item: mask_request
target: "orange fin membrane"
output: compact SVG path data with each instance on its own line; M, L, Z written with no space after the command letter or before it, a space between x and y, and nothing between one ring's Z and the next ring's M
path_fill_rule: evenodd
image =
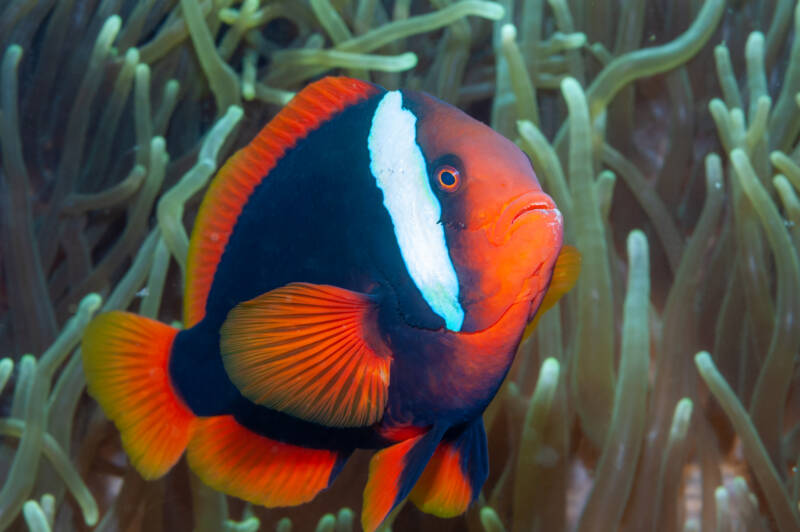
M382 523L393 509L409 494L436 450L444 431L435 427L427 432L403 441L375 453L370 462L369 476L363 495L363 505L361 521L364 532L374 532Z
M270 507L298 505L309 501L331 484L343 465L348 455L334 451L299 447L258 435L239 424L232 416L218 416L209 418L197 418L193 426L191 439L187 451L187 459L191 468L203 482L215 489L259 505Z
M564 245L561 250L555 264L550 284L546 293L537 311L533 320L529 323L524 332L523 339L528 338L536 328L541 317L545 313L557 304L559 300L571 290L577 282L581 268L582 257L577 248L571 245Z
M488 457L487 442L482 419L478 417L456 436L447 435L439 445L410 494L409 498L421 511L445 518L457 516L465 512L470 504L476 499L488 475Z
M221 329L221 351L225 368L231 380L246 398L254 402L308 421L335 427L365 426L375 423L382 417L387 399L391 357L379 336L374 322L375 304L370 296L331 286L302 283L292 283L240 304L232 309Z
M178 331L174 328L153 320L126 312L114 311L97 316L86 329L82 343L82 357L89 391L120 431L122 444L134 466L145 479L161 477L179 460L188 442L190 425L194 416L178 397L171 386L167 367L173 341Z
M346 108L379 93L382 89L367 82L344 77L327 77L306 86L263 128L253 141L230 157L217 174L204 197L196 218L189 247L184 305L184 324L189 329L204 317L206 302L217 267L242 209L255 188L270 172L281 158L301 140Z

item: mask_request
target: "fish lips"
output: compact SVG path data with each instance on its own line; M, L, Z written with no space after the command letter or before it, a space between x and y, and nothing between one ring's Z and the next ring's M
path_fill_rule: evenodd
M477 332L491 328L514 304L530 305L538 293L544 291L554 262L562 243L562 216L552 199L540 190L527 190L502 205L492 222L481 227L479 231L461 231L458 235L456 266L459 272L472 272L462 278L460 297L466 313L462 331Z
M563 241L563 217L551 198L543 192L535 191L516 198L505 207L495 228L498 245L513 246L515 250L515 259L520 276L524 279L516 302L541 300ZM531 313L535 313L535 308L531 308Z
M520 196L509 202L503 209L495 225L494 230L490 232L490 239L494 245L504 245L519 228L535 223L535 230L546 234L537 235L536 240L549 240L547 237L548 229L557 234L559 241L562 231L563 219L561 214L554 202L548 195L540 191L531 191Z

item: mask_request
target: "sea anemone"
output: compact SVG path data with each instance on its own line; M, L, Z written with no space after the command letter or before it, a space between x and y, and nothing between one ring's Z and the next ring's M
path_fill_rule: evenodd
M800 530L800 264L800 2L789 0L656 0L429 0L7 0L0 9L0 354L0 486L0 530L257 530L352 531L366 473L366 455L357 455L330 490L300 509L257 509L205 487L181 464L159 481L146 482L128 465L113 427L86 393L77 344L88 321L99 310L128 309L167 321L178 321L189 232L202 192L219 164L246 141L306 83L328 73L341 73L393 87L420 89L462 108L513 140L529 155L539 179L565 215L566 239L583 254L582 275L572 293L540 319L537 330L521 346L512 370L484 417L489 439L491 474L477 503L462 517L442 521L404 504L385 525L397 530L540 531Z

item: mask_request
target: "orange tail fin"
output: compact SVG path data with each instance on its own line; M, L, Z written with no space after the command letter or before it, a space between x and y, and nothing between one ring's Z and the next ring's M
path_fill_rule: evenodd
M144 478L151 479L162 476L176 463L183 453L189 440L189 429L194 416L178 397L172 387L168 373L168 363L172 345L178 330L159 322L130 313L115 311L100 315L89 324L83 337L82 352L89 393L96 399L110 419L114 422L121 434L122 443L132 463Z

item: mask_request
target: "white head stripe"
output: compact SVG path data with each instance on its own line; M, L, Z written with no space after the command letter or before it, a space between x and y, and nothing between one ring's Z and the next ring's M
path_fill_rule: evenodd
M460 330L464 319L464 312L458 301L459 286L456 272L449 255L443 227L440 223L441 207L430 186L424 157L416 141L416 117L411 111L402 108L402 94L398 91L390 91L381 100L374 114L368 140L371 172L383 194L384 205L390 215L403 260L412 279L431 309L445 320L447 328L454 331Z

